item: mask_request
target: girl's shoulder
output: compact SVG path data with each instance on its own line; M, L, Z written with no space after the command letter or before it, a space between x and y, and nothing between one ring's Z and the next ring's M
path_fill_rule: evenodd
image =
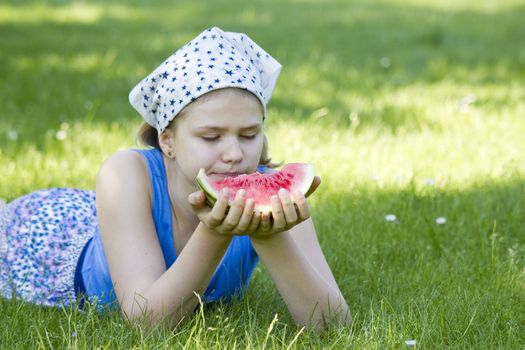
M150 180L146 162L143 156L139 153L132 150L122 150L114 153L104 160L99 170L96 181L97 183L97 194L101 191L118 190L128 192L133 192L140 189L149 188Z
M112 154L106 158L102 164L101 168L104 167L118 167L122 166L129 167L140 167L141 165L145 165L144 159L141 154L135 151L130 149L131 150L120 150Z
M145 173L147 176L147 165L143 156L138 152L131 150L121 150L112 154L105 159L102 164L99 171L99 176L102 175L102 176L116 174L125 174L126 176L137 177L135 176L142 177Z

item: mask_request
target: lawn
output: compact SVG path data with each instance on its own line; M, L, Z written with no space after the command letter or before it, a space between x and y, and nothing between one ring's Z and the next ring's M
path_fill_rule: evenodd
M319 335L295 326L263 265L258 266L244 300L232 304L206 307L175 330L160 327L152 331L126 324L115 314L100 315L88 308L84 313L75 308L48 309L0 299L0 349L33 348L247 348L406 349L406 340L415 340L420 349L515 349L525 347L525 24L525 5L520 1L325 0L191 1L3 1L0 7L0 197L8 201L40 188L67 187L94 189L99 164L116 150L136 147L135 134L141 120L126 99L131 88L175 50L209 26L216 25L225 30L245 32L283 64L283 70L269 108L265 127L274 161L314 163L323 183L310 202L321 245L355 318L352 328L331 328Z

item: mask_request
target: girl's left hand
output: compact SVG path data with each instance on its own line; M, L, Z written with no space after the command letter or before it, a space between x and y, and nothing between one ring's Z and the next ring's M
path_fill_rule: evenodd
M278 195L272 197L272 209L271 213L262 213L261 219L257 229L249 234L252 238L259 239L264 239L287 230L306 220L310 217L310 210L306 198L316 190L321 182L320 176L315 176L313 183L306 195L298 191L291 193L283 189L279 190Z

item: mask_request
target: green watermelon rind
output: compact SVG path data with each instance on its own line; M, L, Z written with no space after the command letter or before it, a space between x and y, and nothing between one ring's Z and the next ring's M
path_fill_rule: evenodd
M206 180L206 176L205 172L203 168L201 168L196 178L196 184L200 191L201 189L205 195L207 204L211 206L213 206L217 200L219 193L214 189L210 186Z
M203 191L205 195L207 204L213 206L216 202L219 196L219 192L214 189L206 180L207 176L205 173L204 169L201 168L195 180L195 182L199 190ZM297 189L306 195L312 185L315 176L315 172L313 164L307 163L299 163L301 166L304 173L304 179L301 185ZM259 204L255 207L254 211L268 212L270 213L272 208L271 205L265 205ZM292 163L285 165L281 170L285 169L287 165L288 166L298 165L298 163ZM229 207L234 203L229 199Z

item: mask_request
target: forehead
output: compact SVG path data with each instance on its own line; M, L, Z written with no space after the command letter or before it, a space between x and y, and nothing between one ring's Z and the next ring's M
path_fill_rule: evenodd
M215 127L223 128L231 126L245 127L257 124L262 124L263 116L263 110L259 99L249 92L234 91L238 89L223 89L205 95L198 99L185 110L180 122L192 128Z

